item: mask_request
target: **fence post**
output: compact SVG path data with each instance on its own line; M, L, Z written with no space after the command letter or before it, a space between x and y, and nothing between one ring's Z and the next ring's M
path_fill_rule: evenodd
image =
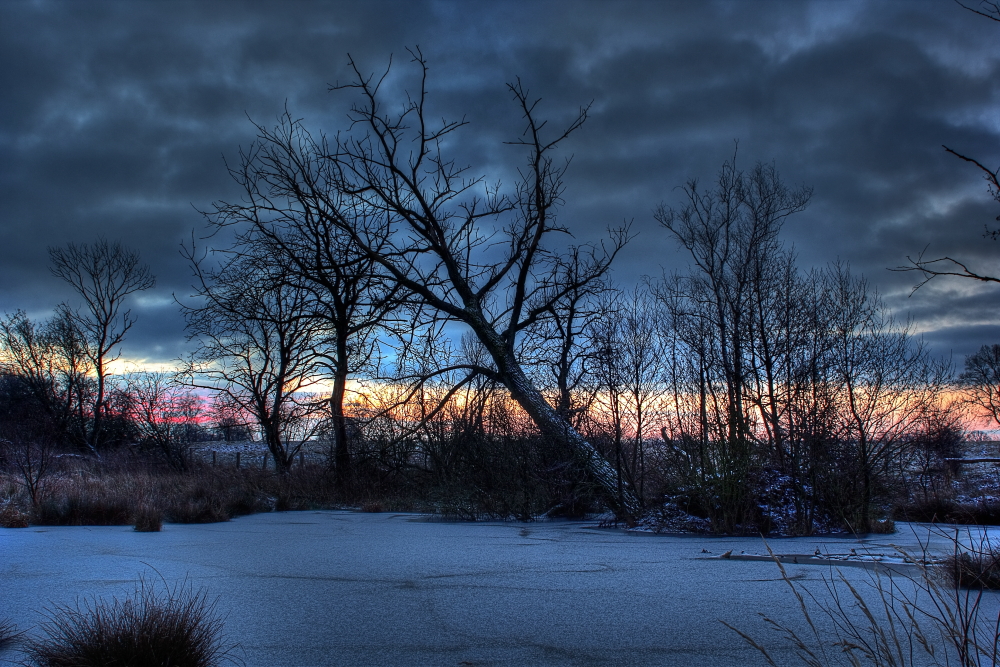
M299 458L300 468L304 468L304 453L301 449L299 452Z
M236 467L238 468L240 467L241 457L241 453L237 451L236 456Z
M217 454L216 450L212 450L212 465L215 466L217 465Z
M267 464L269 455L266 451L263 456L262 465L262 470L266 470L267 468Z

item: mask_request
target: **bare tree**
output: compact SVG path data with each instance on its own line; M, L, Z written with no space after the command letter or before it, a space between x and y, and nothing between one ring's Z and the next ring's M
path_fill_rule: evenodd
M755 510L749 501L747 480L753 462L757 437L747 405L747 391L754 375L753 340L754 319L762 281L768 265L780 257L781 247L777 237L786 218L806 208L812 193L808 187L788 188L781 180L774 166L758 162L749 173L737 169L735 157L721 167L714 190L702 191L694 179L683 188L687 202L679 208L661 205L654 216L688 252L694 265L689 274L673 282L692 317L705 320L713 349L704 351L716 362L703 365L702 372L717 370L718 385L708 374L700 380L703 403L717 397L715 386L721 387L723 410L712 412L723 415L724 423L716 441L717 493L722 511L719 518L730 525L727 530L751 521L741 514Z
M828 272L825 287L832 300L830 381L836 383L839 407L840 439L852 448L860 494L855 529L867 532L872 526L871 512L877 483L888 476L890 465L897 459L907 439L936 402L947 385L948 368L931 360L920 340L913 337L908 326L898 326L878 296L863 278L853 277L844 265L833 265Z
M120 357L119 347L127 333L136 321L130 310L124 307L126 299L133 293L152 288L156 282L147 265L141 263L138 253L117 242L111 243L103 238L92 244L70 244L64 248L49 248L52 273L70 284L83 300L83 309L75 310L63 303L59 309L72 321L83 335L86 356L91 360L96 378L96 388L91 411L91 423L87 437L87 447L96 455L103 442L105 421L108 407L108 391L107 380L109 365Z
M550 306L574 290L601 278L628 237L624 229L614 232L607 246L586 247L579 277L572 285L561 282L564 257L544 244L554 234L570 232L554 219L563 191L562 178L566 167L556 165L551 154L587 119L585 108L562 130L550 134L536 115L537 102L518 81L509 90L525 121L525 132L512 143L526 148L529 158L513 191L507 195L457 164L443 152L454 134L466 121L445 121L433 128L427 102L427 66L419 50L411 52L420 74L419 87L397 114L386 111L382 87L387 77L365 76L352 59L354 81L336 89L355 91L361 100L350 109L351 130L337 137L325 161L344 199L330 202L325 185L318 187L290 155L291 173L273 175L290 189L305 189L325 204L318 212L363 255L371 259L388 281L406 292L432 322L443 320L464 324L476 336L488 354L488 365L464 364L438 371L465 371L462 385L480 374L504 386L547 437L566 442L588 470L608 503L623 520L632 521L640 507L631 489L618 501L614 468L549 405L527 374L517 354L517 337L536 324ZM228 205L218 205L219 223L226 224ZM263 218L254 224L265 226L271 223ZM247 215L234 221L247 222Z
M1000 277L982 272L978 269L971 269L966 262L947 256L930 259L924 259L924 251L915 258L907 256L908 265L896 267L891 270L906 272L915 271L921 274L922 280L913 287L914 292L934 278L941 276L954 276L987 283L1000 283ZM964 161L970 163L979 169L987 183L988 192L1000 204L1000 168L993 171L976 159L954 150L946 146L942 146L947 152ZM959 0L955 0L956 4L980 16L1000 22L1000 3L987 0L980 0L978 8L965 4ZM983 236L995 240L1000 240L1000 229L990 230L987 226ZM1000 214L995 219L1000 222Z
M88 447L87 416L88 406L93 403L94 384L89 375L92 369L82 334L64 309L60 309L53 318L39 324L30 320L23 311L18 311L0 321L0 349L3 355L0 365L4 372L16 377L26 389L34 403L35 408L32 420L41 431L50 431L46 437L54 437L59 443L84 448ZM47 424L38 424L42 415Z
M599 388L594 401L596 417L610 426L615 465L620 475L637 489L640 498L644 498L646 451L645 445L653 424L656 405L662 396L663 382L661 325L649 293L638 287L628 292L606 295L601 309L602 317L594 326L592 341L595 346L595 373Z
M965 390L968 402L985 412L994 422L1000 425L1000 344L983 345L976 353L966 356L963 372L959 375L959 383Z
M338 485L343 488L350 477L351 460L345 406L349 378L366 373L373 374L377 359L379 336L386 336L394 323L390 314L401 303L400 285L387 280L373 259L354 245L350 236L331 220L330 212L351 212L350 203L346 202L328 158L331 149L323 137L317 140L286 112L272 131L258 124L258 141L250 151L241 153L240 166L230 172L246 193L244 202L217 206L209 221L221 225L239 225L242 230L229 252L237 254L266 254L273 265L272 272L308 295L302 310L328 331L323 345L316 345L315 352L325 365L333 385L328 402L333 440L332 457ZM360 211L354 224L359 227L371 224Z
M179 470L186 470L189 464L184 450L189 441L191 428L199 413L200 402L198 397L188 389L177 385L171 373L159 371L135 371L124 374L121 393L126 414L137 431L144 445L159 451L168 464Z
M656 310L650 295L646 290L638 287L624 295L620 310L619 351L626 411L628 416L628 429L632 439L629 465L631 477L638 490L640 497L644 497L646 470L646 442L662 395L663 383L663 373L660 365L663 351L663 343Z
M734 443L748 440L749 435L747 418L743 408L743 394L749 370L746 363L748 319L753 317L754 290L760 280L762 267L774 259L779 248L777 237L785 218L804 209L811 196L811 190L804 187L792 190L782 183L773 165L757 164L749 174L738 170L734 159L722 165L715 191L701 192L696 181L690 181L684 189L688 202L679 209L662 206L657 210L656 218L690 254L696 270L689 278L689 289L703 295L706 311L718 333L719 356L725 379L729 410L727 438Z
M594 394L594 374L598 366L595 337L598 323L609 316L601 304L601 297L611 289L602 279L581 285L577 274L580 268L579 249L571 249L569 258L564 267L567 273L559 282L579 285L559 300L550 304L548 312L541 317L537 326L528 331L523 340L521 355L524 364L531 368L533 378L539 385L553 392L552 402L558 414L577 428L593 402Z
M304 442L316 432L321 404L310 391L324 375L316 347L323 344L324 329L308 313L309 293L286 282L265 257L243 254L228 257L218 269L206 268L191 249L188 253L197 277L196 296L202 303L183 306L189 336L199 347L186 361L179 375L179 381L188 386L220 393L225 399L256 420L279 472L287 472Z
M16 428L4 430L9 439L0 438L0 453L7 455L3 458L9 458L18 474L14 479L24 488L35 508L43 498L54 461L51 443L44 435L40 437L37 433L26 433Z

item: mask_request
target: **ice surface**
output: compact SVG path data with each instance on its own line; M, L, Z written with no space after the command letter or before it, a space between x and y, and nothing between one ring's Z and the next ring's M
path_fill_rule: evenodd
M534 523L445 523L410 514L372 514L326 511L260 514L220 524L165 525L161 533L136 533L128 527L38 527L0 530L0 614L27 630L42 620L41 611L51 603L73 603L82 596L110 596L130 591L140 575L172 584L185 578L217 599L229 643L239 643L247 666L394 665L754 665L765 663L743 640L719 623L720 618L765 640L780 661L794 665L793 655L756 615L762 611L797 626L802 625L794 602L772 561L718 558L728 550L737 555L767 554L762 539L659 535L596 528L594 522L553 521ZM948 532L900 523L898 534L862 540L841 537L776 539L768 542L778 554L826 554L923 552L941 555L951 550ZM790 574L821 592L821 578L832 573L830 566L785 563ZM852 580L867 581L871 571L853 566L843 570ZM0 664L11 664L16 654L0 653Z

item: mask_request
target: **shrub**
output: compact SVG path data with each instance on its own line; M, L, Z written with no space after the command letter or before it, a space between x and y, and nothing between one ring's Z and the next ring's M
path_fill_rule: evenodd
M118 525L130 525L132 499L115 494L89 494L85 492L58 497L54 496L44 499L35 509L34 522L39 525L109 526Z
M956 585L967 588L979 588L991 590L1000 590L1000 552L995 547L983 552L966 552L958 554L950 559L948 565L954 575Z
M167 519L172 522L189 524L226 522L232 517L220 501L212 498L185 498L171 504L166 511Z
M204 591L194 592L182 585L159 592L142 580L134 593L123 599L106 600L99 598L70 606L57 606L47 612L48 621L41 626L42 637L26 640L24 651L31 663L40 667L107 667L112 665L133 666L212 667L229 658L232 650L223 650L221 642L222 621L215 615L215 603L208 600Z
M894 520L890 518L885 518L881 519L876 519L871 522L870 532L876 534L892 534L896 532L896 529Z

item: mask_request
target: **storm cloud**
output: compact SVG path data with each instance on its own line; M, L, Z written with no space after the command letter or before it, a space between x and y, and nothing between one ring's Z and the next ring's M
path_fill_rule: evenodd
M6 2L0 5L0 218L0 311L22 308L38 318L73 294L48 273L47 247L107 237L138 249L158 277L158 286L133 304L140 319L124 351L131 358L166 362L184 352L183 326L174 299L190 293L190 272L178 251L181 241L205 233L199 209L240 196L224 165L254 140L253 120L269 126L286 107L309 127L333 133L344 128L351 96L328 88L350 78L347 53L366 71L381 72L393 57L390 85L404 85L413 73L405 47L420 47L430 66L433 115L468 120L454 153L490 180L509 179L523 157L505 141L517 136L520 120L504 84L520 77L555 126L591 103L591 118L565 147L571 160L561 218L581 241L600 239L607 227L629 222L637 236L622 255L614 278L623 285L685 266L685 260L652 218L656 205L680 203L679 185L695 177L707 183L734 153L742 166L772 160L787 182L814 188L812 204L786 224L785 238L805 268L842 260L880 289L901 320L909 317L937 352L960 356L1000 339L1000 288L938 279L910 296L916 276L887 270L918 254L959 256L985 272L999 272L1000 245L982 237L999 212L976 168L944 152L942 144L994 166L1000 163L1000 26L945 0L929 2L715 2L526 2L142 3Z

